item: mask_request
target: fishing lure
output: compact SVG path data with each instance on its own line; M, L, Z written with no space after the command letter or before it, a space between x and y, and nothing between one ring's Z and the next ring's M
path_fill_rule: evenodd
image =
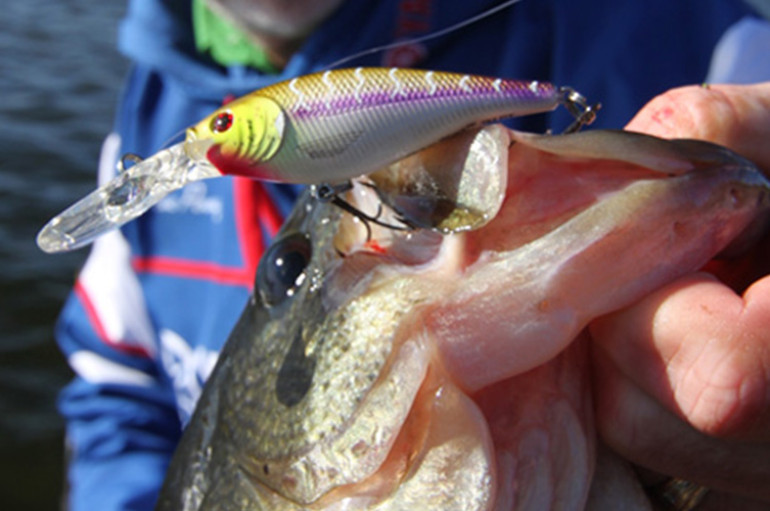
M99 235L140 215L170 192L196 180L225 175L240 175L258 179L298 184L340 183L371 172L413 153L467 127L502 118L546 112L563 105L577 117L571 131L592 121L595 111L577 91L545 82L513 80L455 73L396 68L356 68L332 70L300 77L261 89L225 105L187 131L185 141L161 151L119 174L116 178L52 219L38 235L38 244L46 253L70 250L89 243Z

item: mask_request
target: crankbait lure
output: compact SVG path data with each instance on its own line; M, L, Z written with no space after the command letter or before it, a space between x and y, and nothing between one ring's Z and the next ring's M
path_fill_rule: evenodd
M258 179L300 184L339 183L374 171L470 126L502 118L546 112L563 105L576 116L575 129L593 121L594 109L574 90L544 82L511 80L455 73L395 68L357 68L327 71L304 76L263 88L223 106L201 122L187 130L185 141L163 150L122 172L112 181L53 218L38 235L38 246L48 253L74 249L89 243L101 234L140 215L167 194L191 181L223 175L240 175Z

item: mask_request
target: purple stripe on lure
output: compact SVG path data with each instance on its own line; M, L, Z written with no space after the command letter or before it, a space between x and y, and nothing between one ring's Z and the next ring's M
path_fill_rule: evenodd
M353 110L414 102L472 98L493 100L498 99L515 103L526 101L536 101L552 99L557 93L556 88L549 82L528 82L513 80L491 79L477 79L469 79L465 84L436 84L435 90L424 86L416 87L409 84L401 89L354 92L336 93L334 98L312 97L292 107L289 112L298 119L305 119L320 115L339 114Z

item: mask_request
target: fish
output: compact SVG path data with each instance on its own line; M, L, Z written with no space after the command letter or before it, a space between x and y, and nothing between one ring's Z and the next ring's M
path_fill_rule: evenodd
M194 181L229 175L241 175L254 179L297 184L339 184L401 159L465 128L505 117L514 117L547 112L564 105L576 118L568 130L576 130L593 121L597 107L572 88L539 81L516 80L448 72L395 68L360 68L338 69L301 76L260 89L226 104L185 131L185 140L161 150L144 160L129 154L119 164L121 172L113 179L51 219L37 235L37 244L43 251L52 253L76 249L88 244L102 234L139 216L169 193ZM124 163L129 160L136 162L129 169Z
M667 140L625 131L592 131L552 136L521 133L494 124L464 131L355 181L342 198L349 204L386 224L407 216L421 226L405 231L367 222L306 191L259 263L253 293L228 339L171 462L157 504L156 511L390 509L501 510L614 508L651 509L632 471L599 440L594 429L584 328L595 318L628 305L666 283L748 243L768 218L770 184L751 162L719 146L695 140Z

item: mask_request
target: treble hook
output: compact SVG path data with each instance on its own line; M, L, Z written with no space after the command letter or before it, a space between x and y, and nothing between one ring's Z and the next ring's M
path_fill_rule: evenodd
M372 234L370 222L383 227L395 230L404 231L412 230L412 228L404 219L398 219L405 225L401 226L392 224L383 221L378 218L382 212L382 204L378 204L378 210L376 215L372 216L362 211L340 197L340 194L350 191L353 187L352 182L348 181L337 185L324 183L317 185L311 186L311 192L317 200L330 203L336 206L361 220L367 230L367 240L371 239ZM367 184L365 185L376 189L373 185Z

